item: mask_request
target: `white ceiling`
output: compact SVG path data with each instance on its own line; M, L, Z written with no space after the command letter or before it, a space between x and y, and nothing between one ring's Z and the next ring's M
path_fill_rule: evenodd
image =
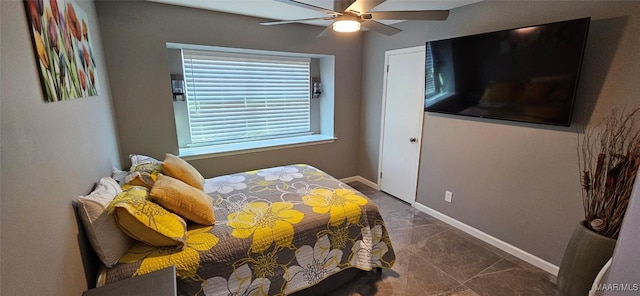
M256 17L274 20L284 20L301 19L321 17L326 16L322 13L317 11L271 0L147 0L155 2L204 9ZM428 0L388 0L370 11L393 11L416 10L449 10L458 7L482 1L483 0L440 0L436 1ZM297 1L329 9L333 9L333 0L299 0ZM314 25L325 26L329 25L330 21L305 22ZM400 22L398 21L384 21L385 25Z

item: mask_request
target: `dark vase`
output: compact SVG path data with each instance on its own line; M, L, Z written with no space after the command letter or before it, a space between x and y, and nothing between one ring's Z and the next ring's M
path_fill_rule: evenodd
M612 256L617 241L607 237L596 233L586 226L587 221L581 221L574 231L565 251L559 270L557 281L558 289L561 296L587 296L598 273L606 263Z

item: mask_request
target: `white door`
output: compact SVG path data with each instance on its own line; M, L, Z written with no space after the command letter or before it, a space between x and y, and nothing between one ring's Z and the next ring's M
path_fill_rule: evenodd
M379 182L381 190L413 205L416 197L417 184L422 128L422 122L424 114L425 60L425 46L406 49L387 51L385 57L387 70L385 75L381 145Z

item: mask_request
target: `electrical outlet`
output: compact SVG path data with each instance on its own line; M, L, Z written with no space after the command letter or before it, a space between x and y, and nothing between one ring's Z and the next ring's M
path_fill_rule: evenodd
M452 192L450 191L445 191L445 201L451 203L452 201Z

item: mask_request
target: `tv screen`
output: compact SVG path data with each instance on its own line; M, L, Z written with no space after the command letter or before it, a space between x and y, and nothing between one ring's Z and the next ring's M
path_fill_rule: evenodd
M565 126L570 126L575 96L590 18L578 19L441 40L426 42L425 111L468 116Z

